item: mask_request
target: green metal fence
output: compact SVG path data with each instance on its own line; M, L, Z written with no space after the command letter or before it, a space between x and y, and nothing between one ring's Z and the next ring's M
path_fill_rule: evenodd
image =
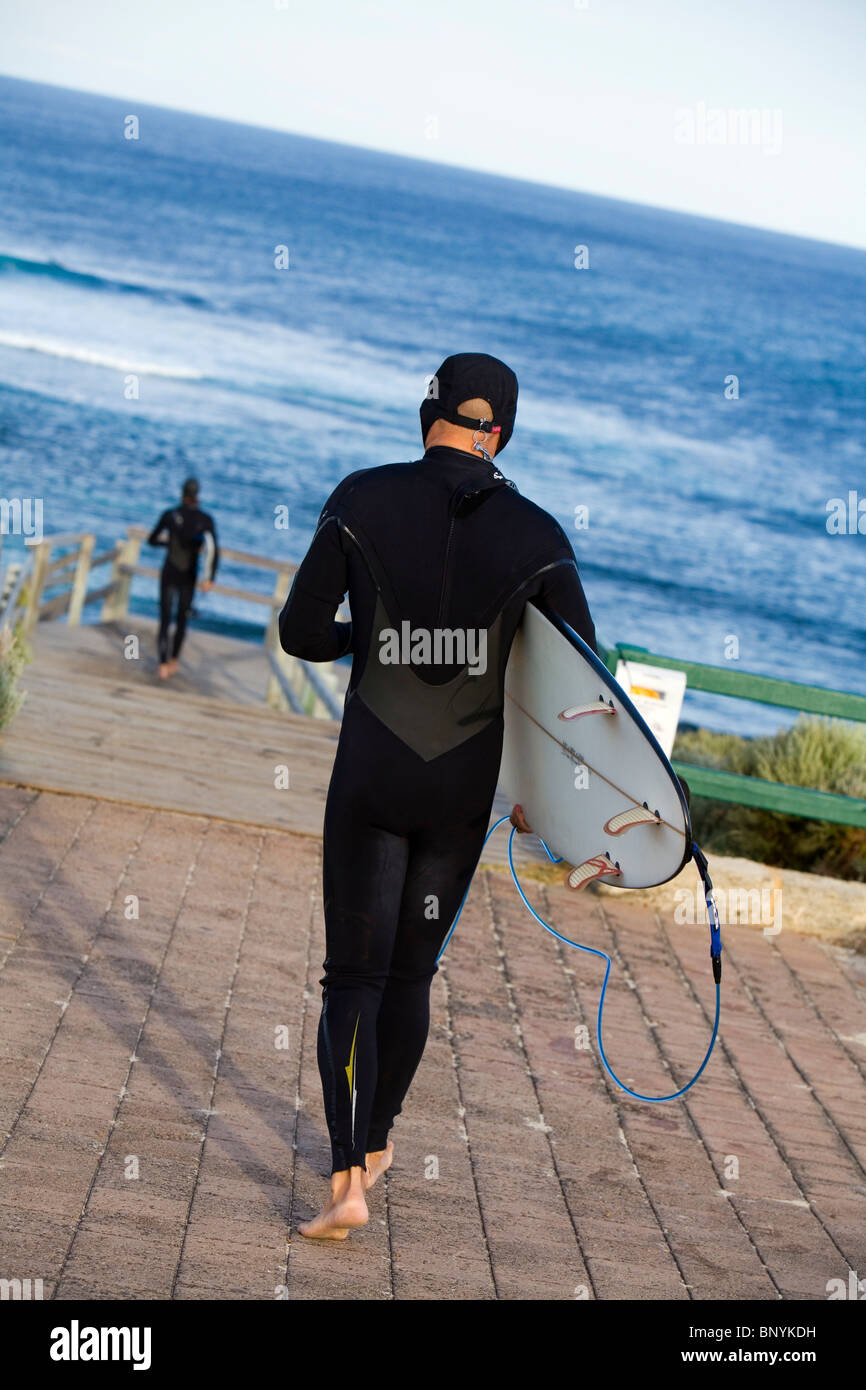
M637 646L621 643L611 648L601 649L601 656L611 673L615 673L618 661L634 661L654 666L682 671L686 674L687 688L791 709L806 713L866 723L866 696L821 688L733 669L711 666L656 654ZM688 781L691 792L707 798L799 816L866 828L866 800L768 781L719 770L673 761L674 770Z

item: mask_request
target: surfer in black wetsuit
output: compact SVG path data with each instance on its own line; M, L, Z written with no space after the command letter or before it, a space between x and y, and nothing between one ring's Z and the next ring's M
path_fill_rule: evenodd
M147 540L149 545L168 547L161 575L160 598L160 622L158 638L159 676L164 680L176 672L196 583L199 553L205 549L205 575L199 587L204 593L211 587L217 567L219 555L213 518L198 507L199 483L191 477L184 482L180 507L164 511ZM177 608L174 638L170 644L170 628L175 603Z
M429 996L436 958L474 873L487 829L498 776L503 738L504 673L512 639L527 600L552 607L597 651L593 626L570 542L557 520L516 490L498 468L498 457L513 432L518 382L508 366L487 355L459 354L445 361L420 409L424 458L351 473L330 494L280 617L280 641L287 652L312 661L330 661L351 651L353 662L325 814L323 879L326 944L318 1054L332 1154L331 1197L319 1216L299 1228L307 1236L341 1238L368 1219L365 1192L390 1163L394 1147L387 1137L422 1055L429 1027ZM336 610L348 590L352 622L335 621Z

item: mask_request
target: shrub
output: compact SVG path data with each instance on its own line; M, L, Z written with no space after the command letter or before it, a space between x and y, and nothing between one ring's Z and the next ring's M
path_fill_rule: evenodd
M24 666L31 657L27 644L19 630L12 631L7 627L0 630L0 731L8 724L23 703L24 695L17 687L19 677Z
M684 731L678 736L673 754L679 762L720 769L776 782L866 799L866 728L832 719L801 716L793 727L773 735L751 739L704 730ZM698 842L717 853L740 855L764 863L866 882L866 829L739 806L693 795L691 804L693 829Z

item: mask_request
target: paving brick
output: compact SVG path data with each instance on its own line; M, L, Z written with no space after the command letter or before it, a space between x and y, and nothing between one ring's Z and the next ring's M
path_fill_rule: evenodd
M430 1042L395 1133L396 1163L370 1195L371 1222L344 1242L307 1242L296 1231L326 1193L329 1158L315 1057L323 943L320 846L311 836L0 786L0 857L3 904L0 964L0 1267L43 1278L57 1298L275 1299L285 1286L290 1299L573 1300L583 1288L603 1299L771 1298L820 1298L847 1260L866 1270L866 1118L862 1098L866 1012L857 975L818 942L731 930L729 972L750 990L729 986L723 998L723 1039L704 1077L684 1101L649 1108L613 1086L600 1064L594 1021L601 970L528 926L507 878L492 871L477 876L461 926L432 989ZM708 1036L705 941L625 899L593 899L530 883L530 897L566 934L616 954L604 1035L613 1063L628 1083L654 1093L691 1074ZM114 898L117 885L140 896L140 919L127 922ZM575 1027L587 1025L590 1048L574 1049ZM288 1027L289 1048L274 1048L276 1026ZM129 1155L139 1161L139 1178L126 1177ZM739 1178L723 1172L731 1155L738 1159Z

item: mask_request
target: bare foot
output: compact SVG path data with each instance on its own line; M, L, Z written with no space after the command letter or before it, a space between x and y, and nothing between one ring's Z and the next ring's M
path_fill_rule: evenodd
M168 663L167 672L170 677L177 673L179 663L177 659L173 659Z
M513 807L510 819L512 825L517 829L518 833L532 833L531 828L526 821L522 806L518 804Z
M166 662L159 665L159 680L166 680L170 674L169 666Z
M370 1220L364 1194L364 1169L357 1166L333 1175L331 1179L331 1195L321 1212L311 1220L298 1225L299 1234L312 1239L345 1239L351 1230L365 1225Z
M393 1142L389 1140L384 1150L371 1152L366 1154L366 1161L367 1165L365 1179L365 1186L368 1191L382 1174L392 1165L394 1148Z

